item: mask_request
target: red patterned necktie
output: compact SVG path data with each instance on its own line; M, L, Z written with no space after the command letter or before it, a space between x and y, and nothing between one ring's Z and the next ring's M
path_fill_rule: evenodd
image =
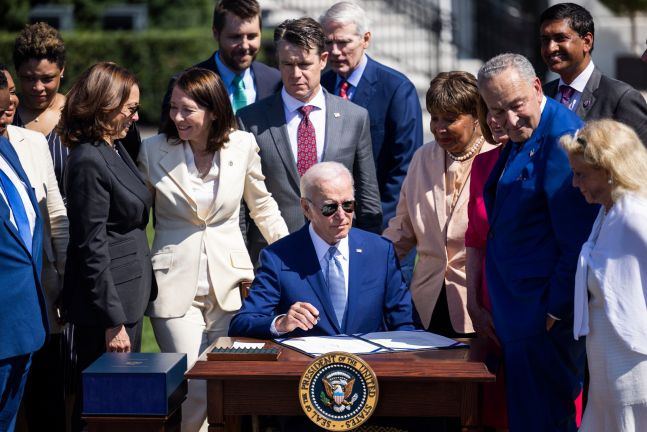
M317 163L317 152L315 128L309 118L309 114L314 108L314 106L303 106L298 109L302 113L302 118L298 126L297 133L297 169L300 176L301 176L313 165Z
M347 80L346 82L345 80L341 83L339 91L339 96L343 99L348 100L348 96L347 92L350 86L350 85Z

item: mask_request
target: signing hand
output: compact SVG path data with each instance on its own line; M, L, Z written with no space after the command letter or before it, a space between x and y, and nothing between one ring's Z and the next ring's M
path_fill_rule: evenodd
M287 333L297 328L307 331L313 328L317 323L319 319L319 312L315 307L308 303L304 302L296 302L291 306L286 315L281 317L276 320L275 325L276 330L281 333Z
M124 324L118 326L106 329L105 333L106 345L106 352L131 352L131 345L129 337L125 330Z

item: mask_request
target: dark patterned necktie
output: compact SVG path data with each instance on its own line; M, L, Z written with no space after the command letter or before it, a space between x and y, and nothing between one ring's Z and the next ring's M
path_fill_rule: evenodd
M302 118L298 126L297 133L297 169L300 176L302 176L312 165L316 164L317 159L316 135L314 126L310 120L309 117L310 112L314 109L314 106L303 106L298 109L302 115Z
M341 83L339 91L339 95L342 99L347 100L349 99L348 94L349 93L347 93L350 86L350 85L347 80L346 82L345 80Z
M570 109L571 98L575 92L575 89L567 85L562 85L561 87L560 85L561 98L560 100L561 104Z

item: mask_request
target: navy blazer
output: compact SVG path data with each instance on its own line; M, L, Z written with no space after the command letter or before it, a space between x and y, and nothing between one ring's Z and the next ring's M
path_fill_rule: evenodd
M422 115L419 98L415 87L405 75L375 61L369 57L368 62L353 96L352 102L367 109L369 113L372 145L383 215L383 227L387 226L389 221L395 214L402 184L406 175L409 164L415 152L423 143ZM334 95L337 75L334 71L330 70L321 77L321 85Z
M395 255L393 245L387 240L375 234L352 228L349 234L349 277L347 306L342 325L338 325L325 280L310 236L308 224L298 231L270 245L261 252L260 265L250 291L240 310L230 323L229 335L269 339L274 337L270 331L271 323L276 316L287 312L293 302L302 301L312 304L320 313L320 322L308 332L298 329L284 335L288 337L347 334L393 330L414 330L410 292L403 281Z
M562 319L569 319L573 314L574 278L577 260L582 244L586 241L599 207L587 204L579 191L572 186L572 174L566 153L558 145L561 135L573 133L584 124L576 115L552 99L548 98L538 126L528 140L522 143L510 143L503 150L485 185L484 197L490 228L487 242L486 269L487 280L497 334L503 342L544 332L547 313Z
M40 282L42 247L43 223L36 198L28 178L21 165L18 156L9 141L0 136L0 153L26 185L30 201L36 213L36 217L30 254L15 226L10 220L10 210L5 200L0 197L0 333L2 340L0 344L0 359L5 359L37 351L44 343L49 330L44 296Z
M280 72L276 69L259 62L254 61L251 66L256 86L256 102L280 91L282 87ZM170 99L173 86L179 75L179 73L170 78L162 103L161 121L160 126L161 127L168 115L169 111ZM220 76L215 59L215 51L209 58L193 66L213 71Z

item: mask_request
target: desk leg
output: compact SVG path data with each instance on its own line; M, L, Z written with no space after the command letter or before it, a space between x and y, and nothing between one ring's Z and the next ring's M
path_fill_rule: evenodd
M462 432L473 432L482 431L480 411L481 406L480 403L480 387L478 383L465 383L462 390L461 413L461 418Z
M224 402L223 381L215 380L207 380L207 417L209 424L208 432L240 432L241 426L240 416L227 416L224 412Z
M207 380L207 417L209 424L208 432L225 432L224 404L223 389L223 382L218 380Z

